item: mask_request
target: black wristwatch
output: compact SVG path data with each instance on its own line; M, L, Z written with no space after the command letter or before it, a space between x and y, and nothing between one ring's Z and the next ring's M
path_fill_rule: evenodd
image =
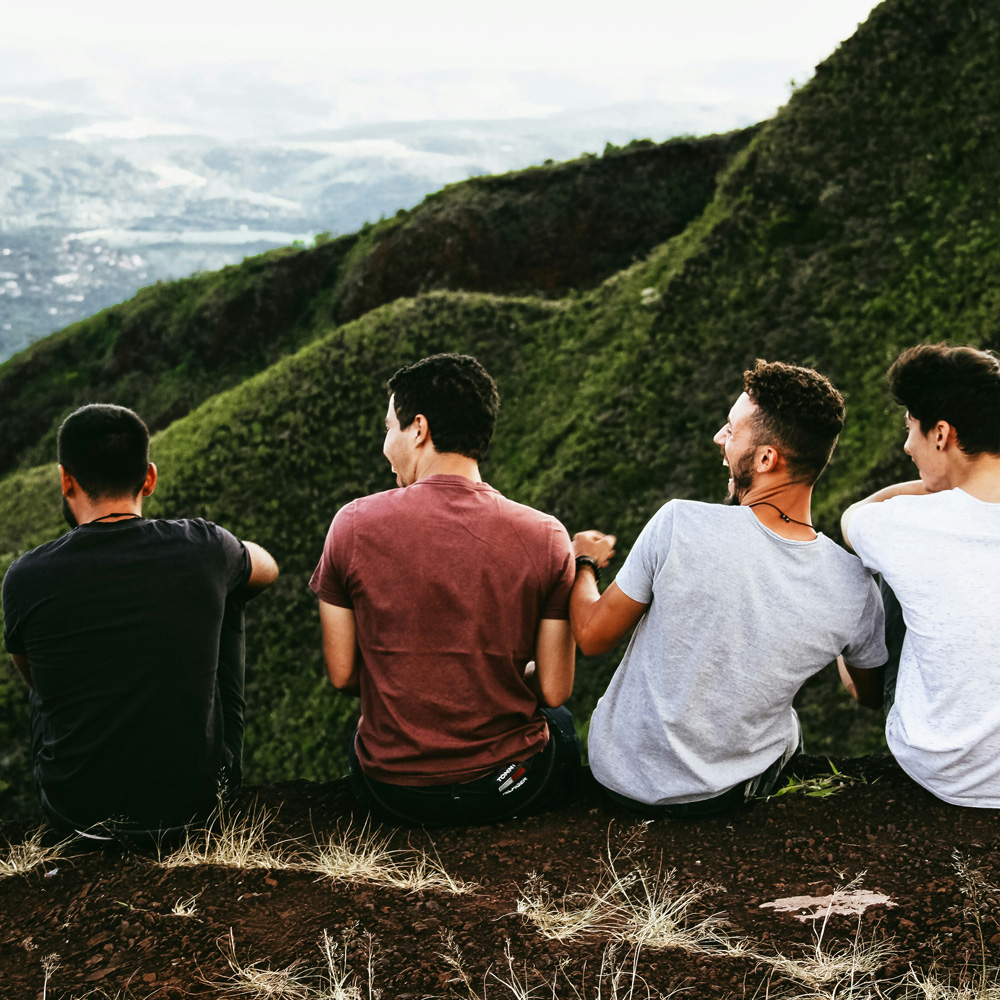
M587 555L580 555L575 558L576 567L578 572L581 565L589 566L592 570L595 578L595 582L599 585L601 578L600 569L597 561L594 557Z

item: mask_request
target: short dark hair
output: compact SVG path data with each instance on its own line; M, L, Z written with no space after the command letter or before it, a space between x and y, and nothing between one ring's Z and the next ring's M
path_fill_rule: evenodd
M781 449L793 480L811 485L816 482L830 460L845 418L845 404L841 394L826 377L812 369L779 362L768 362L757 358L754 368L744 372L744 390L760 410L756 418L755 443L764 444L769 439Z
M890 367L887 377L894 399L919 421L924 434L929 433L940 420L945 421L955 428L960 449L967 454L1000 453L1000 360L995 353L966 346L952 346L942 343L917 345L905 350Z
M419 413L427 418L433 445L438 452L456 453L480 461L486 457L499 411L499 396L495 382L478 360L469 355L437 354L398 370L388 382L388 390L394 397L394 409L401 428L409 427Z
M149 466L148 452L149 432L141 418L130 409L112 404L91 404L78 409L65 418L58 431L57 448L58 461L77 481L85 493L92 499L135 497L143 487Z

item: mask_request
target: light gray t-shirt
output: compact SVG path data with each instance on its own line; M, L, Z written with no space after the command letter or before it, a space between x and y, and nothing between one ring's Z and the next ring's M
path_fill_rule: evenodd
M895 700L887 720L886 741L901 767L918 783L949 804L1000 809L1000 504L980 501L959 488L924 496L904 495L860 508L852 517L849 528L852 545L867 566L882 573L901 604L906 630L899 664Z
M875 583L858 559L821 534L814 541L788 541L763 526L750 508L674 500L662 507L643 530L615 581L626 596L650 606L638 625L623 660L593 714L588 739L590 765L597 780L615 792L648 804L684 803L713 797L760 774L788 750L800 731L792 700L803 682L842 653L849 664L863 668L879 667L886 659L882 602Z

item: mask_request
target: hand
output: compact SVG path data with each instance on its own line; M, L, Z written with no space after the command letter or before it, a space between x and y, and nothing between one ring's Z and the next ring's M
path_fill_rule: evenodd
M576 533L573 537L572 541L575 557L582 556L590 556L596 560L600 568L606 567L614 556L614 546L616 542L616 536L599 532L593 529Z

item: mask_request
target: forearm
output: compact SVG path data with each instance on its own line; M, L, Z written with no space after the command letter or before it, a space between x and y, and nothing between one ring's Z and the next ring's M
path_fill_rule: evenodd
M590 646L590 633L600 597L600 593L593 570L585 565L579 565L570 599L570 618L574 639L585 655L594 655Z
M873 503L880 503L901 495L912 495L916 496L925 495L929 493L920 479L894 484L883 488L850 506L843 514L841 520L841 532L845 543L853 550L849 534L851 521L855 513L862 508Z
M917 479L890 485L879 490L855 504L851 509L873 503L881 502L902 495L927 495L929 492L921 480Z
M883 704L884 667L864 670L847 665L843 656L837 656L838 671L842 683L848 694L862 706L873 709L881 709Z

